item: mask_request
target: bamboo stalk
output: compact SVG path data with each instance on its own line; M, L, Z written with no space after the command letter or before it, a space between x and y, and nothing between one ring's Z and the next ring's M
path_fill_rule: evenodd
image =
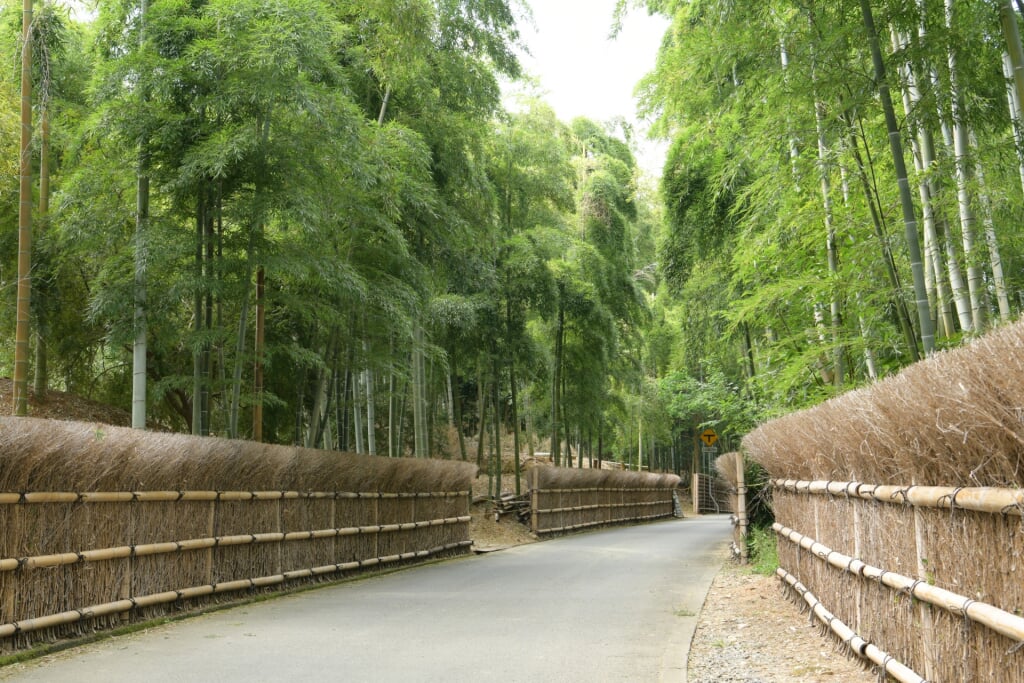
M809 481L774 479L771 485L790 492L822 495L838 495L882 502L945 509L961 509L998 514L1013 514L1024 517L1024 489L985 487L956 487L877 485L855 482Z
M903 575L875 567L831 549L804 535L776 522L773 527L777 534L798 545L838 569L873 580L956 615L965 617L994 631L1019 642L1024 642L1024 619L985 602L978 601Z
M902 683L929 683L925 679L911 669L859 635L843 622L835 617L796 577L780 567L776 571L778 576L801 595L810 607L813 614L831 630L858 656L869 660L881 667L884 672L892 676Z

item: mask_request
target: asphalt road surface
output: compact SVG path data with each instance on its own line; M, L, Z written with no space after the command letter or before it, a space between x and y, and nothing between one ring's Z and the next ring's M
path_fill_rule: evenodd
M202 681L221 683L265 681L559 681L685 681L686 653L706 592L721 563L730 528L726 517L716 516L663 522L577 535L336 585L208 614L0 669L0 680L88 683Z

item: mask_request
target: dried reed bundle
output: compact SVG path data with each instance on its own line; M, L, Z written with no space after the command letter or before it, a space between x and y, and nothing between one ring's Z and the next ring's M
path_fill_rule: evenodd
M475 476L475 466L464 462L375 457L207 437L149 432L101 425L20 418L0 417L0 492L48 491L233 490L363 491L405 492L428 491L468 491Z
M620 489L629 488L672 489L678 486L680 479L677 475L609 470L582 469L547 467L536 468L540 489L560 489L605 488Z
M770 421L747 435L742 442L746 451L775 477L930 485L1024 487L1024 322L1001 328L956 350L942 352L872 386L847 393L813 408Z

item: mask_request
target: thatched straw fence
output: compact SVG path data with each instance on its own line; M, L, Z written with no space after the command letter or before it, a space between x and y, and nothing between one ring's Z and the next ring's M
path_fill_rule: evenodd
M621 471L542 467L533 467L529 475L531 502L531 530L538 534L554 534L567 533L607 525L634 524L672 516L675 512L676 504L675 492L680 480L678 476L667 474L636 473Z
M127 620L152 618L296 582L338 578L357 571L468 551L469 491L475 468L464 463L366 457L229 440L144 432L107 426L0 417L0 651L22 648L34 643L123 625Z
M767 469L772 479L780 564L785 585L800 584L799 592L809 592L862 641L841 637L858 656L869 656L857 643L871 642L888 653L876 664L898 680L1024 682L1024 390L1024 325L1016 324L974 341L969 346L937 355L871 387L849 393L821 405L762 425L743 440L747 453Z

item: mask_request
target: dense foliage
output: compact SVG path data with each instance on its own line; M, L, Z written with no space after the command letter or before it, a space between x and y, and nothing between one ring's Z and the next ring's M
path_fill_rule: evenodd
M519 448L532 453L544 434L553 436L556 461L584 449L601 457L626 457L654 375L643 371L658 215L651 193L640 192L634 154L617 127L584 120L562 123L542 101L525 97L505 109L499 80L519 77L516 5L505 0L340 1L299 0L100 0L89 24L73 22L62 2L34 2L35 128L45 106L53 123L52 146L33 148L35 169L45 153L52 177L52 210L35 212L33 340L37 400L51 387L138 409L151 427L392 455L476 457L479 463L511 430ZM14 272L17 205L17 73L2 72L0 235L5 245L3 267ZM18 62L21 3L7 1L3 16L5 64ZM13 291L8 290L2 324L13 333ZM0 350L0 366L11 372L13 343ZM480 443L475 455L466 445L467 435Z
M804 406L897 369L1016 315L1021 289L1024 153L1013 69L1011 30L1021 18L1010 2L921 0L914 2L739 3L731 0L623 0L671 18L656 67L638 90L659 134L671 141L659 192L639 173L627 129L614 122L561 121L541 99L502 97L501 81L519 78L517 4L508 0L99 0L91 23L74 22L60 2L33 3L33 151L35 182L32 319L36 399L52 386L136 410L137 425L380 454L445 455L483 461L510 436L524 455L549 438L555 462L579 464L580 453L663 469L689 468L697 433L714 426L727 447L768 414ZM21 3L5 0L0 21L0 215L4 292L0 373L14 367L18 104ZM911 172L900 182L898 141Z
M1024 279L1021 219L1024 214L1024 149L1021 145L1020 85L1011 75L1018 62L1020 5L990 0L870 0L804 3L777 1L746 3L729 0L650 0L634 3L672 18L656 67L639 89L659 132L672 141L662 180L667 226L659 244L662 285L659 297L676 334L672 370L661 380L674 416L713 421L724 432L741 434L766 416L806 406L894 371L937 349L952 347L1018 315Z

